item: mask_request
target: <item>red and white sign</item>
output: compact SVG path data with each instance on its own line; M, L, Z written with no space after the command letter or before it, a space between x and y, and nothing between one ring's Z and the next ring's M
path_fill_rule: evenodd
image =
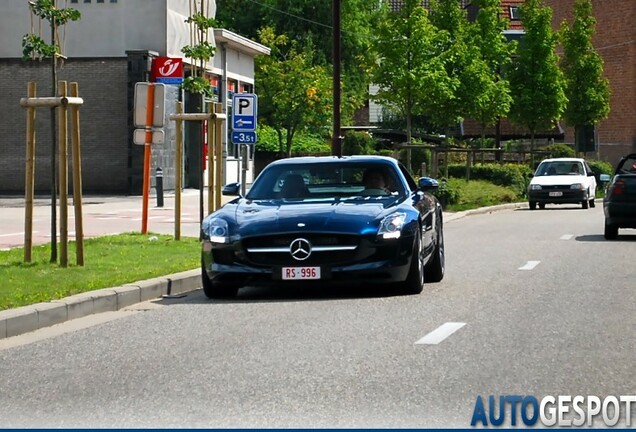
M180 84L183 80L183 61L181 58L157 57L152 60L151 76L151 80L155 82L167 84Z

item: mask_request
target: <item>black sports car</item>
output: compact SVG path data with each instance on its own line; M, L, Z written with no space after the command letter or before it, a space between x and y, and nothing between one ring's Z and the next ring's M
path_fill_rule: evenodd
M349 157L312 157L282 159L269 164L256 179L245 197L239 195L240 184L226 185L223 194L239 196L204 219L202 225L202 283L205 294L211 299L236 296L239 288L248 284L270 283L353 282L393 284L403 292L421 293L424 281L437 282L443 279L445 265L442 208L436 197L429 192L439 187L436 180L424 176L416 184L404 166L393 158L377 156L353 156Z

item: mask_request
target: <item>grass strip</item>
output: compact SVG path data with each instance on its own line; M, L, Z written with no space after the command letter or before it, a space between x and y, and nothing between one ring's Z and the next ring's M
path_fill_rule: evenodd
M172 236L150 233L146 235L138 233L121 234L84 239L84 267L75 265L75 242L69 242L69 267L63 268L57 263L50 263L50 244L35 246L33 250L31 263L23 263L24 251L21 247L0 252L0 310L53 300L80 293L105 288L114 287L134 282L197 268L200 266L200 245L198 239L189 237L176 241Z

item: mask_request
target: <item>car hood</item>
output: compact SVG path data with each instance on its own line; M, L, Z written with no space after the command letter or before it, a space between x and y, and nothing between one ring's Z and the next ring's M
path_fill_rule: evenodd
M542 186L547 185L571 185L577 183L586 184L589 182L588 177L580 175L551 175L549 176L536 176L531 179L531 184L537 184Z
M339 233L355 233L376 232L380 219L395 210L395 202L386 199L369 201L356 200L335 202L310 202L301 201L296 203L286 202L280 200L260 201L253 201L242 199L231 205L224 210L233 212L233 218L236 223L234 228L241 237L274 233L296 232L300 230L318 232L323 231Z

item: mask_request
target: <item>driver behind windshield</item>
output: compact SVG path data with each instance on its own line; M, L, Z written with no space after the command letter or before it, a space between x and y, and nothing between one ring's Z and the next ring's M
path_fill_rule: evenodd
M369 168L364 172L363 177L363 183L365 188L362 192L363 195L372 195L370 196L386 195L389 193L387 187L387 179L383 170L375 168Z

